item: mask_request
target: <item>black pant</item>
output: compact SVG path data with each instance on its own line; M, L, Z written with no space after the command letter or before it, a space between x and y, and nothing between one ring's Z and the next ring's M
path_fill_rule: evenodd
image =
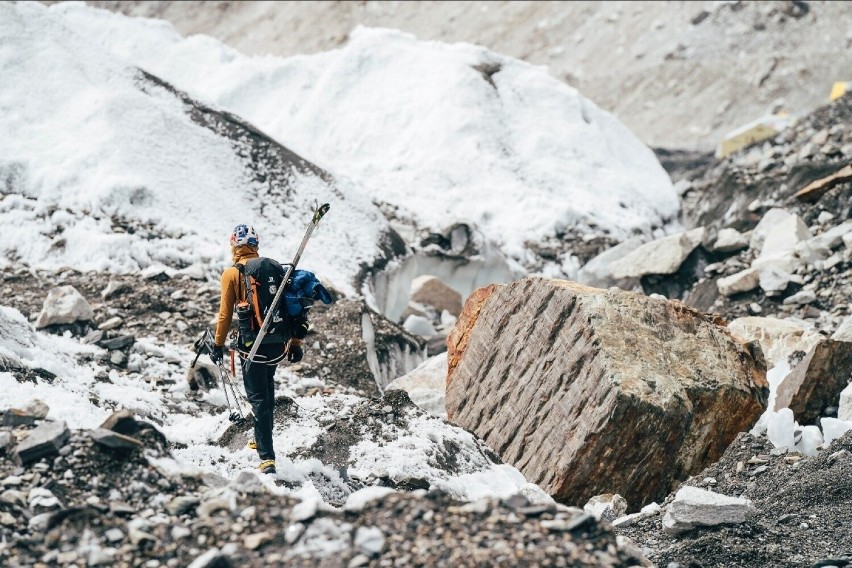
M246 362L242 360L242 365L244 384L248 400L251 405L254 416L254 431L258 454L261 460L275 460L272 437L274 401L274 376L276 369L276 365L267 365L257 362L253 363L246 373Z

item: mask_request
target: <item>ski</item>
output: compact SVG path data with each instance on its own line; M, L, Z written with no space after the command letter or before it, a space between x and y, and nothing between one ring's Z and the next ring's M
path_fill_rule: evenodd
M247 372L255 357L258 349L264 337L281 300L290 278L298 263L308 241L313 231L320 221L330 208L330 204L326 203L321 205L314 211L313 216L307 228L304 236L293 260L286 272L281 286L276 293L270 306L247 358L246 367L245 371Z

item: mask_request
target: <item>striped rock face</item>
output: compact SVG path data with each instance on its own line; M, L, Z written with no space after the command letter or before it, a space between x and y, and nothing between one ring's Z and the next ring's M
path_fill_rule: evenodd
M506 461L561 502L582 505L590 496L616 492L626 497L632 509L664 497L675 482L695 473L721 456L736 434L751 427L765 409L768 392L765 363L758 344L741 341L707 315L676 301L663 301L624 291L592 288L566 281L537 278L483 288L472 293L448 342L447 413L451 421L477 434Z

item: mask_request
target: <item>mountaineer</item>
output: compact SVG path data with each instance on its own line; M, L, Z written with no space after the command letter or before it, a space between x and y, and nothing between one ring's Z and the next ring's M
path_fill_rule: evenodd
M254 442L249 442L249 447L257 450L261 462L258 469L264 474L276 474L273 443L274 377L277 365L285 358L292 363L300 361L304 354L303 341L309 329L307 313L313 300L321 299L326 303L332 302L329 293L309 271L294 270L287 289L257 350L252 363L248 364L247 357L279 286L283 285L286 270L274 260L261 257L258 252L260 238L252 226L237 225L230 234L230 246L234 264L223 271L221 278L221 299L211 358L217 363L221 363L224 357L225 344L235 310L238 316L238 330L231 345L239 356L245 389L254 417Z

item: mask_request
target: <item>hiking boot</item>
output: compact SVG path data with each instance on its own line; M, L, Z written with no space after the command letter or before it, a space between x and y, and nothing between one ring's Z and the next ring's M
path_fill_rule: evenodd
M249 440L247 444L247 448L252 450L256 450L257 448L257 444L255 440Z
M261 473L266 474L276 474L275 461L273 460L266 460L261 463L258 467Z

